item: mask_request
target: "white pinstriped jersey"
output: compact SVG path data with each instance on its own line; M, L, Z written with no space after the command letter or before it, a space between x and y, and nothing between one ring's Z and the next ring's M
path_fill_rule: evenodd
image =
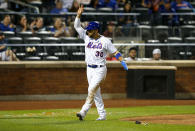
M80 38L84 39L85 43L85 60L87 64L100 65L105 65L106 63L106 59L107 53L111 53L111 54L116 52L117 50L109 39L101 35L97 40L94 39L89 37L86 33L86 30L83 29L80 24L80 19L76 17L75 21L74 26L80 37Z

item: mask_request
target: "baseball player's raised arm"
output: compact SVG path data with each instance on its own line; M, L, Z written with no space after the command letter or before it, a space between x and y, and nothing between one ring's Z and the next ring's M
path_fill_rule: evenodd
M86 32L81 26L80 18L82 14L83 10L83 5L81 5L78 10L77 15L74 22L74 27L75 29L78 33L80 37L80 38L84 38L84 36L86 33Z

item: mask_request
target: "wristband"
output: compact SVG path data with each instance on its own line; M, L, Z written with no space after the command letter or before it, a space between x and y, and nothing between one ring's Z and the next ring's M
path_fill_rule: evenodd
M120 59L118 58L122 56L120 52L119 52L115 55L116 59Z

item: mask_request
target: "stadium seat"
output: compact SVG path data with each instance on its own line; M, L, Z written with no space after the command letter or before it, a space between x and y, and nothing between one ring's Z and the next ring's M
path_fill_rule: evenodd
M181 36L184 40L185 37L189 37L191 35L191 31L192 33L195 29L195 26L193 25L185 25L181 26Z
M59 58L59 60L69 60L69 57L67 52L63 51L61 52L55 52L54 55L55 56Z
M190 2L193 7L195 8L195 2Z
M55 44L56 43L60 43L60 39L55 37L45 37L42 39L43 43L51 43Z
M23 60L30 61L40 61L42 59L40 57L36 56L28 56L30 57L25 57L25 59Z
M156 39L160 41L162 43L166 42L169 35L169 27L168 26L164 26L160 25L161 26L157 26L153 27L154 31L154 39Z
M189 36L194 37L195 37L195 30L193 30L192 32L191 30L191 35Z
M5 36L6 39L7 37L7 39L11 37L15 37L15 32L11 31L4 31L2 32Z
M54 56L54 53L57 52L62 52L62 47L60 46L46 46L45 48L47 53L48 53L49 56ZM43 43L46 44L56 44L60 43L60 39L55 37L46 37L42 39Z
M34 0L36 1L30 1L29 4L31 5L39 8L39 11L43 12L42 11L42 1L38 1ZM32 12L36 13L38 12L34 11Z
M153 39L151 40L147 40L146 44L147 43L160 43L160 41L158 40Z
M135 12L139 13L144 14L148 13L148 8L136 8L132 11L134 12L137 13Z
M167 55L168 53L168 59L173 59L171 60L178 59L184 59L185 53L185 52L182 46L168 46L168 50ZM183 42L182 38L180 37L168 37L167 42L169 44L179 44Z
M195 41L195 37L186 37L184 40L185 43L189 44L190 45L189 46L185 46L185 50L186 58L189 59L194 55L195 55L195 47L194 46L190 46L191 43L192 44L193 43L194 45Z
M181 24L185 24L186 25L191 23L193 19L194 16L192 15L180 15L179 18ZM189 8L181 8L175 11L178 13L192 13L193 11L193 9Z
M60 59L58 57L54 56L47 56L46 55L45 60L50 61L58 61Z
M30 37L34 36L32 35L34 34L30 31L26 31L24 32L17 32L16 36L17 35L19 37L25 38Z
M187 37L184 39L184 42L191 44L189 43L195 43L195 37Z
M47 37L51 37L55 34L54 33L47 31L39 31L41 32L37 32L36 31L35 36L42 38Z
M117 8L116 11L118 13L120 13L124 11L124 8L120 7L121 8Z
M0 8L0 12L6 12L4 8ZM0 16L0 18L1 18L1 17Z
M178 37L168 37L167 42L170 43L182 43L182 38Z
M115 21L117 17L113 15L99 15L98 17L97 15L97 20L100 21L106 21L104 22L111 21ZM106 7L101 7L103 8L99 8L97 11L101 13L113 13L113 12L112 8Z
M47 55L48 57L48 53L46 51L44 52L38 52L38 54L36 54L40 57L42 58L40 59L44 59Z
M103 8L99 8L98 11L98 12L107 13L113 13L113 12L112 8L106 7L101 7Z
M84 10L84 12L96 12L97 10L95 8L89 7L85 7Z
M74 44L82 42L83 43L85 42L83 40L76 37L61 37L60 39L61 43L74 43Z
M67 52L69 57L68 59L75 60L79 60L81 58L83 61L84 46L66 46L63 48L65 53L66 52ZM62 37L61 40L62 43L73 44L81 43L85 44L84 43L83 39L81 39L74 37ZM79 55L80 53L80 57Z
M40 44L41 42L41 38L37 37L27 37L29 38L24 38L24 43L27 44ZM39 46L35 46L33 47L37 50L36 51L32 53L28 53L29 56L34 55L32 56L36 55L39 55L39 53L43 53L44 51L44 47ZM33 46L30 46L31 49Z
M8 40L8 44L23 44L23 39L20 37L11 37L6 40Z
M147 25L142 25L138 26L138 33L140 38L139 39L146 42L148 40L154 39L153 38L153 36L152 27Z
M69 60L69 57L67 51L67 47L65 46L66 47L61 46L57 48L59 49L54 52L54 56L58 57L59 60ZM60 40L59 41L62 43L67 43L65 42L70 43L68 42L72 43L72 41L70 40L72 40L70 36L70 38L68 37L62 37L58 39Z
M23 46L12 46L11 48L12 50L20 60L23 60L26 54L25 51L25 47ZM23 39L20 37L12 37L7 39L8 44L23 44Z
M72 52L72 56L71 60L85 60L85 52L78 51L80 52Z
M120 0L121 1L117 2L118 8L123 8L125 5L124 1ZM127 2L127 1L126 0L126 2Z
M150 23L150 17L148 12L148 8L136 8L132 11L135 13L139 13L141 14L137 16L137 20L139 24L144 25L149 25Z
M193 12L193 9L189 8L180 8L175 11L178 13L189 13Z
M84 43L84 41L85 40L74 37L64 37L60 38L61 42L64 43L71 44ZM80 48L77 46L73 46L65 48L68 49L69 51L69 49L73 50L77 50Z
M99 22L98 16L93 14L94 15L84 15L81 17L81 21L94 21L98 20ZM89 13L94 13L98 11L94 8L90 7L86 7L85 9L84 7L84 12Z
M29 44L37 44L41 43L41 38L37 37L29 37L24 39L24 43Z

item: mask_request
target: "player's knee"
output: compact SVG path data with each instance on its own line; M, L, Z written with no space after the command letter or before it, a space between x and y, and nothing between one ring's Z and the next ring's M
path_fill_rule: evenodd
M89 85L88 91L93 90L97 90L98 86L99 87L101 83L101 81L96 81L96 82Z
M94 96L95 94L95 90L89 90L88 92L88 96Z
M87 102L90 104L92 104L95 96L95 93L93 92L88 92Z

